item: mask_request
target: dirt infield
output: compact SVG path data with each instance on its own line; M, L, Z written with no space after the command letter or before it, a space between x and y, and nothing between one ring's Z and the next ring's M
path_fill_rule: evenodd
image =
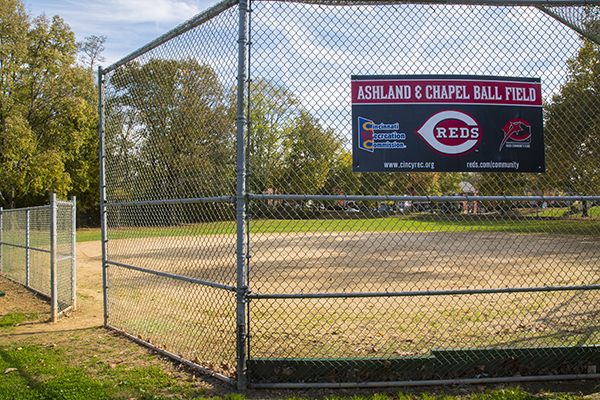
M597 343L599 339L600 313L594 305L600 302L598 291L554 291L443 295L423 295L429 291L590 285L600 281L599 261L600 239L573 235L522 234L498 232L302 232L258 234L250 236L249 287L253 294L310 294L319 293L422 292L420 296L325 299L321 298L253 299L250 303L250 356L255 357L390 357L427 355L434 348L457 348L531 346L559 346ZM207 360L207 365L231 365L235 358L235 341L230 327L235 324L235 293L112 266L111 322L155 344L173 349L190 359ZM109 243L110 259L117 262L227 285L235 285L235 237L231 235L123 239Z
M523 234L497 232L311 232L251 235L248 246L251 257L249 264L249 285L253 293L323 293L450 290L454 289L553 286L564 286L588 284L599 281L600 238L571 235ZM109 242L109 254L112 261L228 285L236 285L235 235L207 235L199 236L128 239Z

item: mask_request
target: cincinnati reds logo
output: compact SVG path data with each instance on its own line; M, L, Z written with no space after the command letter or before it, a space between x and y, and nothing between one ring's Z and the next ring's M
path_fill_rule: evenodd
M524 120L519 118L515 118L507 123L502 129L504 133L504 137L499 148L500 152L504 146L509 140L519 142L523 142L529 140L531 137L531 126L528 122Z
M481 138L481 128L478 122L472 117L464 112L453 110L445 110L432 115L416 132L433 150L443 155L452 156L458 156L466 154L474 150L480 142Z

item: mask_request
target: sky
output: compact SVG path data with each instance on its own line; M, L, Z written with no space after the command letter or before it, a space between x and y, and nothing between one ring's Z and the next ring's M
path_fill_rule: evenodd
M107 36L103 55L107 60L100 65L106 67L131 53L166 32L219 2L216 0L22 0L31 17L44 14L49 18L58 15L69 25L75 34L78 41L83 41L87 35Z

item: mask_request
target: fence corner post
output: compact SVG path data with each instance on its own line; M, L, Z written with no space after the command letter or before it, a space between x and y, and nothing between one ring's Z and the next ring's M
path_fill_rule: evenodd
M237 389L244 392L247 387L247 331L246 310L247 306L246 299L247 289L246 275L247 251L245 222L246 218L246 150L245 146L246 128L246 122L244 102L247 81L246 68L248 25L247 21L248 7L248 0L239 0L239 14L238 62L237 93L237 144L236 155L237 159L236 198L237 252L237 267L236 326L237 378Z
M0 207L0 273L1 275L3 271L2 268L2 247L3 247L2 243L3 239L2 240L3 226L3 207Z
M103 308L104 326L107 327L109 323L109 301L108 278L108 253L107 244L108 240L107 231L108 227L107 222L106 193L105 162L105 139L104 116L104 72L101 66L98 66L98 104L99 126L99 161L100 195L100 211L101 233L102 258Z
M73 311L76 311L77 307L76 302L76 229L77 225L76 220L77 217L76 196L72 196L72 203L71 208L72 214L71 241L71 293L72 297L71 302Z
M30 247L31 243L30 238L31 234L30 227L30 220L31 214L29 208L25 212L25 216L26 222L25 220L26 243L25 242L26 247L25 252L26 250L26 277L25 286L30 289L31 269L31 258Z
M50 247L51 269L51 310L51 322L56 322L58 314L57 284L57 209L56 194L52 192L50 199Z

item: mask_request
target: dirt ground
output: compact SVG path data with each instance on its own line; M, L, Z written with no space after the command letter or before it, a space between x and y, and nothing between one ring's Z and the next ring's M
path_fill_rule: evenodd
M234 388L211 377L202 375L155 354L151 357L140 357L140 354L150 356L153 352L103 328L103 310L101 256L100 242L77 243L77 309L54 323L49 323L50 307L48 302L19 285L4 278L0 278L0 290L6 294L0 298L0 316L17 313L35 316L4 332L0 331L0 345L10 343L28 344L32 343L64 347L74 356L95 353L106 362L131 362L157 365L167 372L192 383L193 387L204 388L203 397L222 396L227 393L236 392ZM248 391L245 395L250 398L289 398L293 397L320 398L331 396L340 396L367 395L371 393L423 392L436 393L442 392L458 395L465 395L510 386L504 384L497 385L429 387L384 389L318 390L277 391L257 390ZM535 393L542 391L565 392L584 396L591 399L600 399L600 381L589 380L561 381L519 384L523 390Z

